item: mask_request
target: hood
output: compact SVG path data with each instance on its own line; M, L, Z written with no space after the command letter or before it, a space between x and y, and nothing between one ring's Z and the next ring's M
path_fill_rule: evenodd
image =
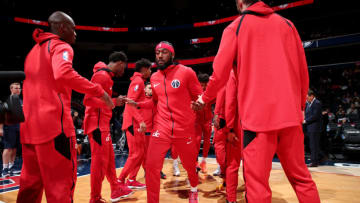
M134 72L133 76L130 78L131 81L137 77L138 77L142 78L142 74L138 72Z
M93 71L94 73L98 71L99 69L104 68L108 68L108 67L104 62L101 61L97 62L94 66Z
M41 43L48 40L53 39L60 39L60 37L59 36L49 32L45 32L41 29L35 29L33 33L33 38L36 42L37 43Z
M263 2L262 1L258 1L260 2L255 3L247 8L246 10L256 12L254 13L258 13L264 15L268 15L274 13L274 10Z

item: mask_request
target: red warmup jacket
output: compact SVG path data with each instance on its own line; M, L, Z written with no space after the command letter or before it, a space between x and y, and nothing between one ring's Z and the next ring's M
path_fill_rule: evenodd
M225 102L225 113L226 127L229 129L235 130L235 128L239 126L239 123L235 123L240 121L240 119L236 117L238 111L237 104L237 91L236 86L237 88L237 83L235 75L233 71L232 72L231 70L229 79L226 85Z
M152 107L154 108L146 109L142 109L142 112L143 116L146 126L146 132L152 132L154 119L156 112L156 106ZM145 103L146 101L150 101L152 100L152 96L145 96Z
M85 134L89 134L97 128L99 127L101 132L110 131L110 121L112 117L112 109L107 106L102 100L93 96L86 94L83 102L86 107L85 113L84 124L84 128ZM100 61L100 62L96 63L93 69L94 73L91 79L91 82L98 84L106 91L108 95L112 95L113 79L114 75L106 64ZM113 103L116 104L116 98L113 98Z
M218 115L219 118L225 119L225 95L226 89L224 86L217 94L216 98L216 102L214 111L214 115Z
M130 77L131 82L128 90L127 97L135 101L136 102L141 102L145 100L145 90L144 79L142 78L142 74L138 72L135 72L131 78ZM123 115L123 122L122 129L125 130L132 126L134 120L136 123L136 125L138 125L142 122L144 122L144 119L142 113L140 109L137 109L128 105L125 105L125 107Z
M235 20L224 30L218 52L214 60L213 67L214 72L211 77L203 97L204 102L209 102L215 97L218 90L226 84L230 71L235 63L236 68L239 112L243 129L254 131L269 131L293 126L297 126L301 124L303 119L302 111L305 107L306 96L309 82L307 64L301 40L295 27L290 21L278 15L268 6L261 1L252 5L240 16ZM245 14L250 12L254 14Z
M26 58L24 68L26 77L23 87L23 107L25 118L25 122L21 124L21 142L24 144L40 144L50 141L63 132L65 133L67 137L75 136L75 132L71 115L71 91L74 90L81 93L89 94L96 97L100 97L104 94L104 90L98 85L92 83L78 74L72 67L73 54L73 50L69 44L61 40L59 36L37 29L32 33L36 44L29 53Z
M151 76L151 80L153 96L153 100L150 102L143 102L139 103L139 108L151 108L154 104L157 108L157 112L155 116L153 129L160 128L164 131L169 133L169 136L179 138L188 137L190 133L195 131L195 114L190 105L191 101L195 101L202 92L201 86L196 76L196 73L189 67L179 64L177 65L172 65L164 70L159 70Z

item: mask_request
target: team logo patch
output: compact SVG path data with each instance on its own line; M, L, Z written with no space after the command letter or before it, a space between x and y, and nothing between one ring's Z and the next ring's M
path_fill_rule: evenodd
M134 89L134 91L137 91L139 87L139 85L136 85Z
M157 83L152 86L155 88L159 85L161 84L159 83Z
M180 81L176 79L171 82L171 86L174 88L179 88L180 86Z
M151 135L154 137L159 137L160 134L158 130Z
M68 51L64 51L63 54L63 60L68 61L69 57L69 55Z

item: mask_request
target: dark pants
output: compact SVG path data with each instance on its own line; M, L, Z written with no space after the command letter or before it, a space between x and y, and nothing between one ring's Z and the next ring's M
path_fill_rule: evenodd
M320 146L319 141L320 143L320 132L308 132L307 134L309 138L309 142L311 157L311 163L316 164L318 164L319 160Z

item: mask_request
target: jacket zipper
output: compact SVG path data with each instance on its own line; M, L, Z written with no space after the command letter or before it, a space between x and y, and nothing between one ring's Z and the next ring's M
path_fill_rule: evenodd
M64 133L63 124L63 120L64 108L63 103L59 92L58 96L61 103L61 110L62 108L61 117L61 127L62 133Z
M172 112L169 106L168 99L168 97L166 89L166 75L164 72L164 83L165 93L167 101L167 106L169 110L170 113L170 117L172 121L172 132L171 136L173 137L174 125L174 121L172 116Z

